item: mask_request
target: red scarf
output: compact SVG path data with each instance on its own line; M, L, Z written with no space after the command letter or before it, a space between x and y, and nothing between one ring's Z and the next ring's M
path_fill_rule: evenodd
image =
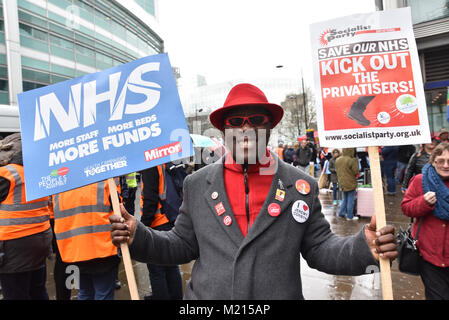
M248 223L246 213L246 198L244 178L243 168L241 164L236 164L229 151L224 164L224 182L226 191L231 207L244 238L246 236L248 228L247 227ZM274 160L267 149L267 155L271 160L265 165L259 163L248 166L248 171L247 169L249 192L249 223L250 227L254 222L266 198L271 186L274 173L271 169L267 175L267 169ZM260 174L261 170L264 174Z

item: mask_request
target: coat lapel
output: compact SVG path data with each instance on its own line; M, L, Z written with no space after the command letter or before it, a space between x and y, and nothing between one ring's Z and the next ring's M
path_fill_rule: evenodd
M243 241L242 248L261 234L281 216L275 217L271 216L268 212L268 206L273 203L279 204L281 211L281 215L289 214L285 211L293 200L293 193L291 188L295 186L285 167L286 165L283 161L279 161L278 157L272 153L272 155L276 162L276 169L270 189L263 205L248 233ZM275 199L277 189L282 187L285 192L285 196L284 201L279 201Z
M211 210L211 214L214 216L218 223L233 242L238 247L240 246L243 240L243 235L240 229L233 213L225 190L223 174L223 161L218 161L215 163L209 165L213 167L209 173L206 180L209 185L204 194L204 196ZM224 217L229 216L232 220L231 224L227 226L224 222ZM220 209L220 202L223 209ZM220 213L224 208L224 212L220 214Z

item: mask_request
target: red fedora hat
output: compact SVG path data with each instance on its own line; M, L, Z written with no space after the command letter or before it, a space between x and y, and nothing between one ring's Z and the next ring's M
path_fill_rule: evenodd
M282 107L276 104L269 103L264 93L260 89L253 85L244 83L235 86L231 89L222 107L217 109L211 113L209 117L212 124L213 125L220 130L223 130L224 119L223 118L224 113L230 110L244 106L261 106L268 110L271 113L274 127L281 121L284 111Z

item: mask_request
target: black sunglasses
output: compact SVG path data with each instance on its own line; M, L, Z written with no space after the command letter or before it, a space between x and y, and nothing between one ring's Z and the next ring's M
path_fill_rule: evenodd
M269 122L270 121L270 117L266 115L262 114L254 114L256 115L244 116L231 116L225 119L224 124L231 127L238 128L243 127L244 123L247 122L252 126L258 126L263 125Z

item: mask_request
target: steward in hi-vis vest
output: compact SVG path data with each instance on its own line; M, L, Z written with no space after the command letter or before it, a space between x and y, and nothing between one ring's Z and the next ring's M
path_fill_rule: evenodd
M163 231L170 230L174 224L167 218L165 210L166 208L165 202L167 198L166 164L146 169L141 172L142 181L141 186L142 190L141 197L141 222L146 226L152 229ZM149 273L152 291L152 299L157 300L177 300L182 299L182 280L178 265L164 266L151 264L147 264Z
M136 172L133 172L121 177L121 194L125 208L130 214L134 215L135 211L135 205L137 186Z
M55 224L54 229L57 245L63 262L72 263L79 267L80 277L79 300L113 300L115 279L117 275L118 265L120 261L117 255L117 248L112 245L109 222L109 216L113 214L109 187L107 181L103 181L61 193L53 196L53 205Z
M169 221L162 207L162 201L166 201L166 195L165 164L147 169L142 172L142 189L140 203L142 216L141 220L144 225L154 228L170 222Z
M9 135L0 142L0 281L3 295L5 300L49 300L45 286L46 278L46 257L51 254L51 245L52 235L49 220L49 198L45 197L31 201L26 201L21 138L20 133Z
M42 198L27 202L25 197L24 171L23 166L15 164L10 164L0 168L0 176L8 180L10 184L10 191L5 199L0 203L0 240L10 240L24 237L45 231L50 228L49 218L50 214L49 207L49 197Z

